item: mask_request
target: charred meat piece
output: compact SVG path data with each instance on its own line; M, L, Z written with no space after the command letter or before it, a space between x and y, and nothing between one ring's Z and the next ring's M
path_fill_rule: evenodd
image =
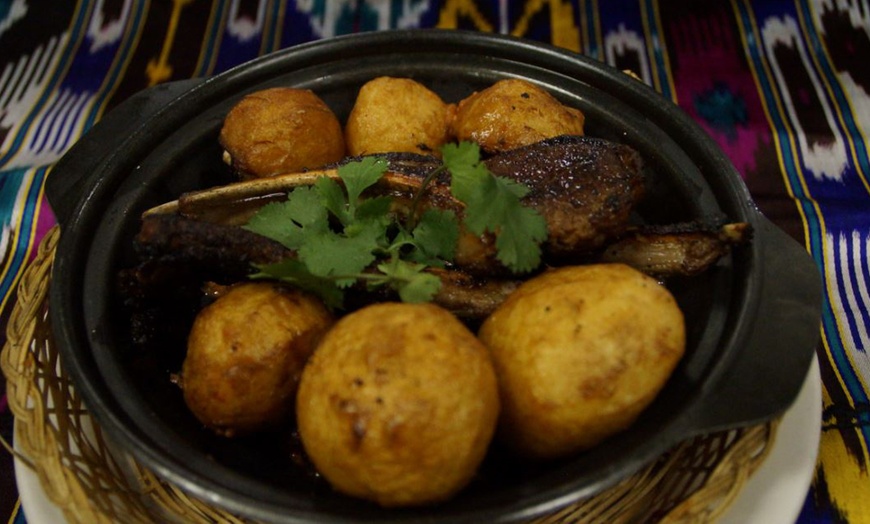
M641 158L638 152L628 146L596 138L576 136L561 136L502 153L485 161L491 173L518 181L528 187L530 191L523 199L524 203L536 209L547 220L549 236L546 248L552 254L558 256L591 252L604 244L608 239L620 234L628 227L631 212L644 195L644 184Z
M600 262L622 262L650 275L664 278L679 275L690 276L705 271L731 250L732 246L749 242L752 233L751 226L746 223L733 223L718 227L703 226L696 223L665 226L650 226L633 228L622 237L606 247L599 258Z
M134 248L143 260L154 259L172 262L183 262L206 268L211 272L233 276L243 276L251 272L251 264L264 264L277 262L294 254L279 243L267 238L239 227L196 220L173 214L156 214L143 217L140 230L134 239Z
M522 201L540 212L548 224L548 239L544 250L556 257L594 252L610 238L621 233L628 227L631 211L643 195L644 183L640 155L630 147L600 139L576 136L561 136L499 154L484 161L494 174L523 183L530 190ZM297 187L312 185L320 176L339 180L336 167L321 170L274 176L186 194L176 200L148 211L146 215L176 213L202 220L228 224L243 224L256 208L276 199ZM428 173L440 165L430 157L418 155L384 155L390 167L378 183L367 192L369 196L387 195L393 198L395 213L407 215ZM497 261L494 237L490 233L478 236L465 232L461 236L454 261L457 267L477 275L505 274L507 270ZM417 211L433 208L454 210L461 218L464 207L450 192L449 176L435 177L420 195Z
M173 214L156 214L143 217L142 227L134 240L134 248L142 260L140 266L122 273L123 279L122 294L129 298L150 295L155 287L165 288L193 275L201 275L203 280L215 280L226 283L245 279L253 270L252 265L276 263L295 254L279 243L236 226L209 223ZM476 277L460 270L431 268L427 270L441 278L442 286L434 301L462 318L481 319L487 315L519 285L519 280ZM371 296L367 299L362 299L358 306L371 300L389 298Z
M441 288L435 297L434 302L464 319L481 320L490 315L522 282L522 280L495 278L480 278L461 271L433 268L427 270L441 279Z
M326 177L342 183L338 173L338 166L330 166L322 169L278 175L266 178L248 180L231 184L182 194L178 199L147 210L143 216L177 214L202 221L228 225L243 225L261 207L271 202L285 200L288 193L297 188L314 185L318 179ZM388 170L378 182L364 193L366 197L388 196L394 199L393 212L407 215L412 200L420 191L427 174L441 165L437 160L420 155L410 154L381 155L388 161ZM461 211L463 205L451 196L448 178L434 180L420 197L420 211L433 207Z
M253 264L274 263L295 254L276 242L236 226L208 223L176 215L153 215L144 217L142 227L133 244L144 261L138 268L125 272L125 295L146 294L148 289L159 284L166 287L166 275L183 268L184 279L194 275L225 282L241 280L251 273ZM711 228L694 223L666 226L635 227L608 246L599 254L587 258L587 262L622 262L658 278L701 273L714 264L734 246L748 242L751 236L751 227L746 223L727 224L718 228ZM520 280L495 276L483 277L455 268L446 269L428 268L429 272L441 278L442 286L434 301L464 319L482 319L494 310L520 284ZM359 306L371 300L391 298L371 296L361 300Z

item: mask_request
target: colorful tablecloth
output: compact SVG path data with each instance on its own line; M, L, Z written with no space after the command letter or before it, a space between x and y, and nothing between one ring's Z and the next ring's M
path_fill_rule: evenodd
M405 28L459 28L511 34L554 44L633 72L696 119L734 161L762 212L806 246L816 261L824 281L825 299L818 353L823 379L823 412L821 446L814 482L798 522L870 522L870 482L868 478L870 422L870 333L870 154L866 138L870 130L870 8L866 0L343 0L77 0L0 0L0 299L0 323L5 323L16 297L16 284L46 230L56 222L42 190L54 162L109 110L137 91L162 82L213 75L259 55L304 42L352 32ZM10 454L0 452L0 517L24 523L17 499ZM13 422L4 396L0 402L2 436L11 441Z

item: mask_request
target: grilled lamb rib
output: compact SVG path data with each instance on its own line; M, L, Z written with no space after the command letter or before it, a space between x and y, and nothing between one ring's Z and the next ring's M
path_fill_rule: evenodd
M596 138L572 136L561 136L505 152L486 160L485 164L493 174L509 178L525 185L530 190L523 200L524 204L537 210L547 221L549 234L546 247L551 254L559 256L591 252L604 244L606 240L623 232L628 226L631 212L643 197L644 187L641 158L638 152L628 146Z
M631 211L642 198L644 184L640 155L630 147L601 139L577 136L561 136L499 154L483 161L493 173L521 183L530 189L522 203L537 210L547 220L548 234L545 251L558 257L592 252L602 246L607 239L619 234L628 227ZM327 176L338 180L337 167L322 170L274 176L186 194L177 200L148 211L146 215L173 213L206 221L224 224L243 224L256 207L279 198L296 187L312 184L318 177ZM387 195L393 197L395 213L408 214L412 201L419 193L427 174L440 165L433 158L417 155L384 155L390 168L375 186L368 190L368 196ZM493 234L477 236L466 232L461 235L454 262L457 267L476 275L506 274L506 269L497 261ZM448 176L444 175L433 179L419 197L418 212L429 208L450 209L462 217L464 205L451 195Z
M700 272L728 252L731 246L747 241L750 233L746 225L730 225L720 230L700 227L644 228L630 225L629 216L643 195L644 183L640 155L630 147L595 138L566 136L547 140L490 157L485 162L492 173L523 183L529 190L523 202L539 211L547 222L549 233L544 261L563 263L568 260L623 262L659 277ZM273 241L239 227L259 205L282 198L295 187L310 185L321 175L338 179L337 167L322 170L253 180L189 194L146 212L134 244L142 259L150 263L161 260L173 265L188 264L209 269L209 273L223 273L229 280L245 278L254 264L270 264L295 254ZM482 318L492 311L520 283L496 261L492 235L477 237L467 233L461 237L454 263L449 268L429 270L441 278L443 287L435 301L467 318ZM407 214L428 173L439 165L433 158L405 154L385 155L390 169L370 192L394 198L394 212ZM432 180L421 196L419 210L433 207L453 210L462 215L463 205L451 196L447 175ZM140 276L134 268L125 276L134 284Z

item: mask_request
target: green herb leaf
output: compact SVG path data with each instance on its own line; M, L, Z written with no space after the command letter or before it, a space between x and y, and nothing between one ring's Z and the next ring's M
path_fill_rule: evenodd
M376 258L375 251L382 247L383 227L376 222L354 223L352 233L348 235L332 233L319 234L306 238L305 244L298 249L299 258L313 275L335 279L337 286L346 287L353 284L357 275L363 272Z
M441 267L454 257L460 233L459 220L453 211L433 209L424 211L414 225L398 223L391 212L391 197L362 198L362 194L382 177L388 166L383 159L369 157L342 166L337 170L342 183L327 177L320 177L312 187L300 187L289 193L287 202L266 205L245 225L247 229L278 241L296 252L298 258L289 259L277 264L259 266L254 278L274 278L291 283L321 296L330 307L340 307L343 300L343 289L362 279L370 287L387 286L397 292L404 302L421 302L431 300L440 289L441 279L424 270L428 267ZM509 179L493 176L481 161L479 146L465 142L458 145L449 144L443 148L444 163L451 176L451 193L465 205L464 227L475 235L494 234L496 238L497 259L514 272L526 272L540 265L540 244L546 237L546 222L537 212L522 205L521 200L528 190L525 186ZM340 226L330 222L331 216L336 218ZM435 172L425 179L433 180Z
M347 200L350 212L353 216L356 208L359 204L361 195L365 190L373 185L383 176L388 166L387 162L381 158L373 157L364 157L360 161L348 163L339 167L338 172L339 176L344 183L347 194Z
M441 281L437 276L423 272L426 266L422 264L416 264L393 257L387 262L377 266L378 270L388 278L388 285L398 293L401 301L411 303L418 303L431 301L440 289Z
M276 241L290 249L296 249L302 237L302 228L288 217L287 202L265 204L243 227L243 228Z
M275 264L259 265L255 266L258 271L250 276L254 279L273 279L286 282L320 297L329 308L337 309L343 306L343 292L335 284L333 280L313 275L300 260L289 258Z
M520 199L528 193L528 188L518 182L491 174L479 158L479 147L475 144L464 142L458 145L448 144L442 150L443 160L451 174L451 193L466 205L464 225L472 234L481 235L488 232L496 235L497 259L514 273L523 273L534 269L541 263L541 243L547 238L547 223L534 209L523 206Z
M507 267L518 273L522 273L534 270L541 264L541 252L540 245L547 237L547 224L545 219L531 208L523 207L503 217L504 227L496 239L497 259ZM533 245L537 248L529 247Z
M327 177L320 177L315 182L314 187L321 199L322 205L331 213L343 224L347 224L352 222L352 216L349 212L348 208L347 199L343 189L335 180Z
M414 260L430 265L443 266L443 261L452 261L454 257L460 232L459 223L455 213L449 210L428 209L422 214L412 233L413 241L417 249L414 256Z
M480 160L480 149L476 143L462 142L458 144L446 144L442 149L442 158L450 173L451 179L450 185L453 196L467 205L471 202L478 202L485 198L487 193L486 184L492 176L487 168Z
M298 249L304 241L306 234L319 233L328 230L328 217L327 210L322 206L319 195L307 186L294 189L289 195L286 202L277 202L268 204L259 210L249 221L244 228L277 241L289 249L294 250Z
M393 219L389 216L393 199L385 196L383 197L376 197L363 200L356 209L355 219L361 221L377 221L386 227Z

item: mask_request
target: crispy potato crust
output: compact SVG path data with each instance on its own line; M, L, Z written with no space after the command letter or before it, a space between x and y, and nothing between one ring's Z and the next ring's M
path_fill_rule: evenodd
M650 277L622 264L599 264L554 269L525 283L484 322L479 333L481 340L490 348L499 381L502 406L498 437L523 456L548 459L567 456L596 445L606 438L627 428L655 397L667 381L685 350L685 332L683 315L669 291Z
M378 77L368 82L361 87L345 127L345 138L349 154L353 156L377 153L402 152L429 154L440 157L440 148L450 139L449 126L455 106L446 103L435 93L420 83L408 78Z
M243 179L264 177L282 173L303 171L339 161L345 156L345 145L341 125L334 113L318 96L309 90L279 87L257 91L246 96L230 110L225 119L218 140L226 152L225 157Z
M473 94L459 102L451 128L452 134L459 140L466 140L478 143L483 150L491 153L505 151L537 142L544 139L562 135L583 135L584 116L581 111L562 104L548 92L528 81L517 79L499 80L488 88Z
M297 399L297 424L304 448L319 472L340 492L375 501L384 506L408 506L445 500L468 483L485 455L496 425L498 410L498 397L496 381L488 351L464 325L444 309L430 304L383 303L364 308L341 319L325 337L304 370Z
M332 315L318 299L297 290L266 282L238 284L200 312L195 320L188 339L188 348L181 375L184 399L193 414L205 425L221 435L232 436L251 432L285 419L292 411L298 382L305 362L322 335L332 323Z

